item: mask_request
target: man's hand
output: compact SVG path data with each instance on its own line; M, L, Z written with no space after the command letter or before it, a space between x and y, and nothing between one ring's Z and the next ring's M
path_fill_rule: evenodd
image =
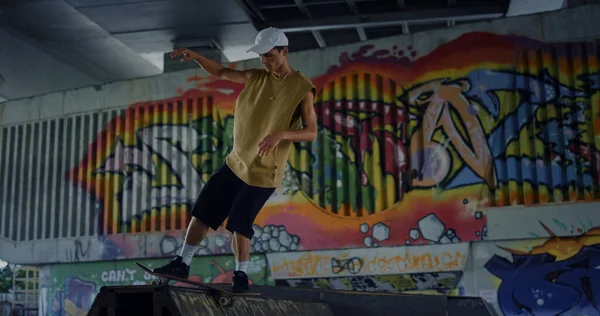
M279 132L273 134L265 136L261 142L259 143L258 154L260 156L265 156L277 146L283 138L283 134Z
M227 80L242 84L245 84L251 76L252 72L250 71L241 71L225 67L213 60L207 58L186 48L176 48L170 55L171 58L183 57L179 60L182 62L191 60L196 62L196 63L210 74L218 78Z
M171 58L175 58L181 56L183 57L179 60L182 62L191 60L195 60L198 56L197 54L190 50L186 48L178 48L171 52L170 56Z

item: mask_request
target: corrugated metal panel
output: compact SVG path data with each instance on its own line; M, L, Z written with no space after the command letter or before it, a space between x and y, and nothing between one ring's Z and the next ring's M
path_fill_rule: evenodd
M6 237L7 232L10 225L9 220L10 213L9 215L8 201L4 199L8 196L8 187L7 185L9 177L8 170L10 150L9 143L10 136L7 129L3 128L0 131L1 142L0 145L0 196L0 214L2 221L0 221L0 236Z
M507 95L501 104L510 108L500 108L501 112L518 112L518 115L506 120L505 133L501 137L505 151L506 159L496 159L495 166L499 178L513 180L501 187L495 196L490 196L490 202L493 206L528 205L558 202L593 200L600 199L600 155L598 151L600 144L598 118L599 113L595 113L592 104L600 104L600 97L597 92L600 75L598 65L599 57L597 47L589 43L574 43L574 44L550 46L537 49L526 49L516 53L513 79L513 91L518 92ZM509 129L521 129L520 133L515 135L509 133Z
M324 85L315 98L316 115L319 119L320 131L317 138L309 148L306 144L296 144L296 149L290 157L290 161L297 171L297 177L304 193L322 208L336 215L346 217L361 217L386 210L402 199L404 190L400 182L405 176L404 167L398 166L397 159L403 145L395 143L402 143L404 112L398 109L399 103L396 98L403 90L393 79L370 73L356 73L336 78ZM377 192L377 188L386 188L387 190Z
M206 178L224 161L223 147L217 143L224 137L221 128L215 124L212 98L204 96L181 96L169 100L137 104L125 109L108 113L109 119L95 120L101 132L90 133L90 139L82 142L86 145L86 152L79 155L71 166L69 177L77 187L92 194L98 201L98 207L102 212L99 217L98 232L103 234L147 232L185 229L189 221L189 210Z
M191 161L209 175L224 161L225 153L217 147L225 132L210 119L216 115L212 109L212 97L192 97L166 102L147 103L123 109L81 114L2 128L0 137L4 149L0 154L0 192L2 199L0 210L3 220L0 225L0 236L17 241L105 234L162 231L186 228L189 220L188 209L194 201L189 199L173 205L167 200L179 195L195 198L202 185L201 176L188 172L178 172L179 179L167 179L175 177L169 168L186 169ZM158 167L153 174L147 174L147 186L134 185L130 191L122 189L140 179L130 175L140 166L137 162L145 159ZM172 148L183 143L194 144L199 141L197 148L186 157L175 154ZM200 156L211 151L211 159L205 160ZM150 169L141 173L153 173ZM97 216L97 212L109 211ZM179 180L183 185L176 185Z
M1 137L4 150L0 162L0 192L2 199L0 210L3 220L0 226L0 236L17 241L93 235L99 231L90 219L90 213L79 211L94 209L90 199L83 199L74 186L68 184L66 177L70 169L84 154L86 146L107 122L107 115L114 116L118 113L93 113L47 120L2 128Z

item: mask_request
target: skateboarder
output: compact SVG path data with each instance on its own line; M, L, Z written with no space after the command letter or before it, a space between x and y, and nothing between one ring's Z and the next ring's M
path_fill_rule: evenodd
M245 85L236 102L234 122L233 147L224 164L214 172L201 191L191 211L192 216L180 254L164 266L156 268L154 272L188 278L190 264L199 244L206 237L209 227L216 231L227 218L226 229L233 233L232 246L236 261L232 284L234 292L245 292L249 290L247 273L250 250L250 242L254 233L252 226L256 216L277 187L281 184L292 142L309 142L315 139L317 131L313 100L316 90L311 81L288 63L288 39L280 29L268 28L259 32L255 39L255 44L247 51L256 53L260 56L264 69L234 70L225 67L185 48L175 49L171 54L171 59L182 56L181 61L192 60L213 76Z

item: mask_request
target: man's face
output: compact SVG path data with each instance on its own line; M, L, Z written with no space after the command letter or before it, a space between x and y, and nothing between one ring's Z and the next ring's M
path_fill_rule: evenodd
M268 72L271 72L279 68L284 62L284 57L287 52L287 48L285 48L280 51L274 47L273 49L264 54L261 55L261 61L263 65Z

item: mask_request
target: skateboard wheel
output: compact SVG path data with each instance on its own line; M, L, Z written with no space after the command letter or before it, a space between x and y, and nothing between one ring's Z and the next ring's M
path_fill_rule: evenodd
M168 284L169 280L167 279L159 278L157 279L152 281L151 284L154 285L163 285Z
M231 305L231 298L227 297L220 297L219 300L219 304L222 306L227 306Z

